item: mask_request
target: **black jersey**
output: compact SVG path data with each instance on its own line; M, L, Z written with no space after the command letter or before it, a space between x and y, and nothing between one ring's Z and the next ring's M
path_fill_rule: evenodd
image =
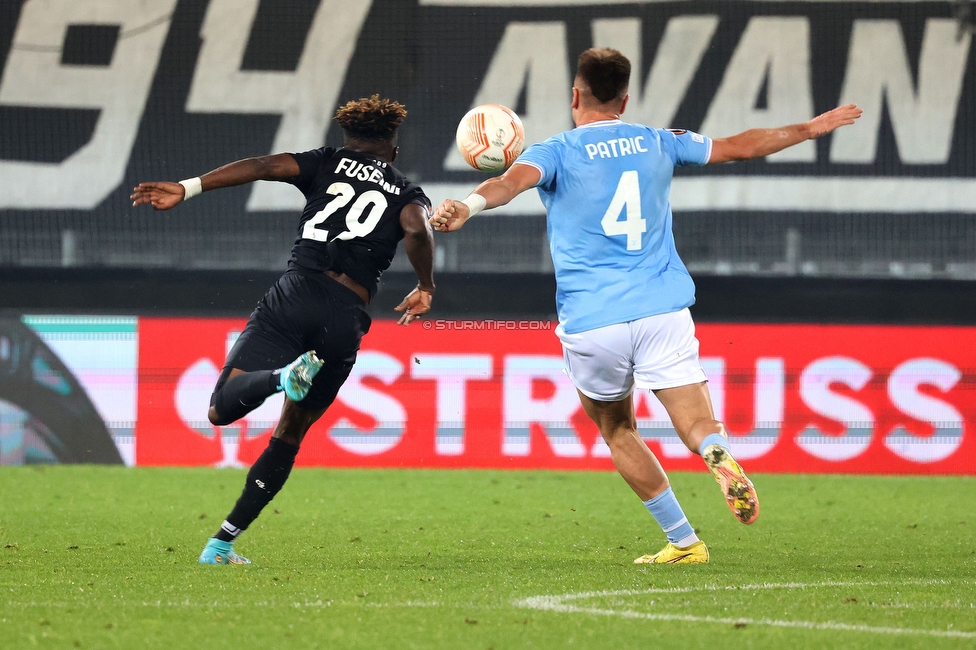
M303 192L307 200L299 226L289 265L320 272L330 270L345 274L367 289L371 297L375 295L381 273L389 267L404 232L400 224L400 212L407 204L416 203L430 210L431 202L419 186L411 182L391 164L371 154L327 147L292 155L298 163L300 174L290 182Z

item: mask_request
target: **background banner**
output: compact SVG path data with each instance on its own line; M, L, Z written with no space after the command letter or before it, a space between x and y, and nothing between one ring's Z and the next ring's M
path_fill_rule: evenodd
M736 454L752 471L939 474L976 474L976 328L784 325L701 324L697 330L717 416L728 424ZM403 329L391 321L376 321L365 340L357 363L335 404L311 431L297 460L300 465L363 467L441 467L611 469L610 452L580 408L576 391L565 374L554 323L546 321L460 321L424 320ZM139 324L139 389L135 461L141 465L249 465L264 448L282 400L275 397L235 426L215 428L205 419L210 394L226 351L245 324L243 320L142 318ZM700 469L700 461L679 442L659 401L643 391L634 393L641 432L667 469Z
M110 210L104 199L118 192L123 199L135 175L189 177L240 156L311 149L339 136L329 121L336 106L347 99L379 91L402 100L414 111L404 128L403 167L439 193L444 182L477 178L453 148L454 127L469 107L486 101L506 104L521 114L529 143L572 128L568 102L577 53L591 46L612 46L626 53L635 67L627 119L660 127L690 128L720 138L749 128L801 122L840 103L856 102L865 109L863 120L840 136L803 144L750 164L702 170L676 185L676 209L755 209L902 212L971 212L976 198L976 110L968 100L975 93L971 22L948 2L564 2L433 0L321 0L317 2L275 2L255 0L31 0L0 4L0 120L21 127L0 137L0 208ZM303 197L283 184L267 183L248 190L247 211L301 210ZM57 178L43 194L31 190L44 177ZM509 210L541 211L531 198Z
M0 209L9 212L0 264L279 268L289 241L304 197L285 183L260 183L200 198L159 220L131 216L128 194L139 180L190 178L234 159L283 151L303 151L341 140L330 119L340 102L378 92L403 101L411 112L402 130L400 168L438 200L464 193L485 176L467 168L453 147L456 123L471 106L490 101L509 105L521 115L531 143L572 127L568 101L577 54L594 45L617 47L633 61L634 70L626 119L661 127L686 128L721 138L749 128L801 122L841 103L857 102L865 114L855 127L749 163L680 171L672 189L676 211L773 212L813 215L972 215L976 201L976 58L972 45L975 18L961 3L928 1L597 2L570 0L8 0L0 4ZM543 213L537 195L530 191L494 215Z
M35 316L19 318L0 317L0 465L64 463L134 464L133 430L136 418L136 319L127 317Z

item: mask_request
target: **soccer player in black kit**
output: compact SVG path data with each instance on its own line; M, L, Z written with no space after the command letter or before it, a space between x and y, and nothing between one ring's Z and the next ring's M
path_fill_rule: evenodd
M287 270L259 303L226 360L210 401L209 418L214 425L227 425L249 413L275 392L287 393L283 409L268 446L249 471L243 493L215 536L209 540L198 561L203 564L246 564L250 561L234 552L233 543L284 485L306 432L332 403L354 364L362 337L372 322L364 309L376 291L380 274L389 267L400 239L420 282L395 310L404 312L398 323L405 325L430 309L433 292L433 237L428 221L431 200L392 165L397 155L397 130L407 113L402 105L376 95L342 105L333 118L345 132L342 149L325 147L297 154L286 153L235 161L192 180L142 183L132 191L133 205L149 204L158 210L168 210L200 192L262 180L291 182L307 197Z

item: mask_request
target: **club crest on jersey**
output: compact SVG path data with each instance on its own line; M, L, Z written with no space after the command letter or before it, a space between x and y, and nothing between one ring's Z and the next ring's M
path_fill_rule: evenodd
M694 132L690 132L684 129L670 129L665 129L670 132L676 136L680 136L685 134L689 134L691 138L694 142L700 143L704 143L704 136Z

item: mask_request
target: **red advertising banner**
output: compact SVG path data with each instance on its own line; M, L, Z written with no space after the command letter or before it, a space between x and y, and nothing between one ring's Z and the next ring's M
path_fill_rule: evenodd
M752 471L799 472L976 474L976 328L803 325L700 324L697 331L717 417L726 421L737 457ZM612 469L608 448L581 410L574 387L562 370L562 357L554 323L533 321L425 321L401 328L390 321L374 321L354 369L335 404L311 430L298 457L298 465L361 467L435 467ZM139 319L139 382L136 459L138 465L248 465L262 452L282 404L280 394L234 425L214 428L206 419L209 397L227 350L243 327L244 320L198 319ZM702 462L679 442L659 401L643 390L634 395L641 433L667 469L700 469Z

